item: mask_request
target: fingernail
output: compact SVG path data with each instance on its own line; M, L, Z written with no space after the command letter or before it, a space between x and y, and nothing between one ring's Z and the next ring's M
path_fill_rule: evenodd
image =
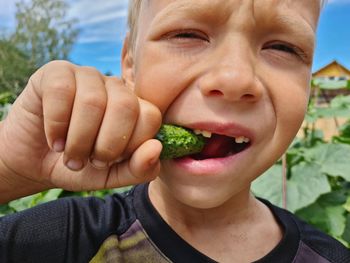
M63 152L65 147L65 140L61 139L56 139L58 140L54 141L53 146L52 146L54 151L57 152Z
M70 159L66 164L67 167L72 170L76 171L80 170L83 166L83 162L79 160L76 160Z
M108 162L105 162L94 159L93 160L92 158L91 163L95 168L99 169L103 169L108 167Z

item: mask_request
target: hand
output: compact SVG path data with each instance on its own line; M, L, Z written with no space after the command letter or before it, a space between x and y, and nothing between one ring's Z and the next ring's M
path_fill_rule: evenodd
M146 101L139 98L116 77L105 77L93 68L77 66L63 61L56 61L48 64L37 71L31 78L27 86L14 104L8 116L0 125L0 180L11 188L11 193L17 192L21 195L45 189L58 187L73 191L90 190L117 187L149 181L156 177L160 170L159 156L162 147L159 141L152 139L161 125L161 114L157 107ZM17 185L23 187L23 190L13 189Z

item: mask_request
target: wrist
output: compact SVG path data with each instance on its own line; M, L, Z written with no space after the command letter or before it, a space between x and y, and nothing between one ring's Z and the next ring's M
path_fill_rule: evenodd
M26 196L31 195L51 188L41 183L32 180L28 178L23 177L8 169L0 158L0 204L4 204L10 201Z

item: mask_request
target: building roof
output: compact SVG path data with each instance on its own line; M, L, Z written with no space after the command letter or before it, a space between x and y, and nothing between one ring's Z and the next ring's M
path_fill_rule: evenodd
M348 69L344 66L339 63L335 60L323 67L317 71L313 73L313 78L324 77L345 77L343 76L350 78L350 69Z

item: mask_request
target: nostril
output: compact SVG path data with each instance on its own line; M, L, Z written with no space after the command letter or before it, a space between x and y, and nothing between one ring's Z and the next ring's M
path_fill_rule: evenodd
M219 90L211 90L210 93L211 96L222 96L223 94L223 92Z
M255 96L251 94L246 94L241 97L242 99L247 101L254 100Z

